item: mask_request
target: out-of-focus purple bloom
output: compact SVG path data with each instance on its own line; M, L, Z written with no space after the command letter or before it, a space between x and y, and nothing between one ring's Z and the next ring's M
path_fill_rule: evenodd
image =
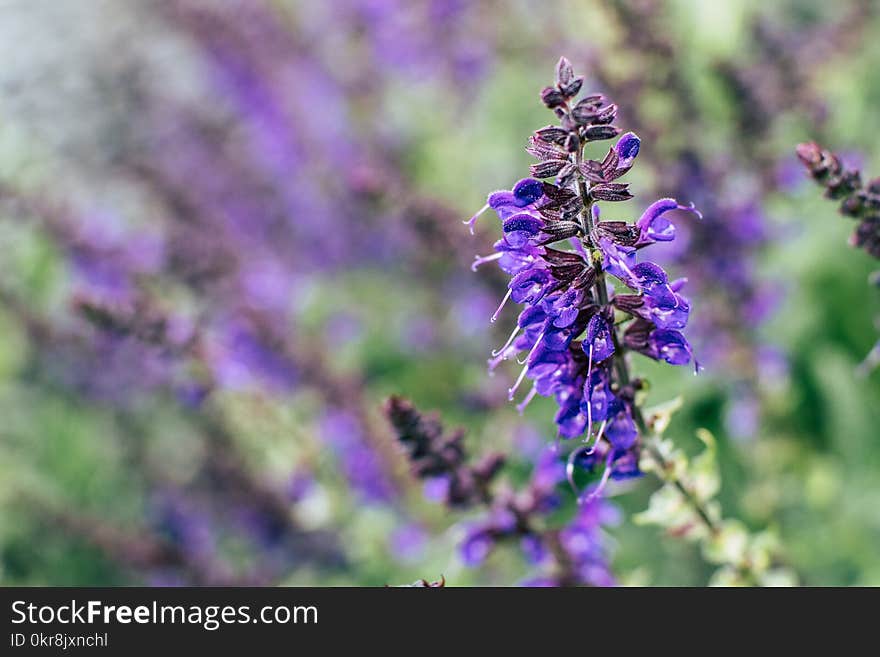
M482 525L476 525L469 528L463 541L460 548L460 553L463 561L466 566L473 567L480 565L488 556L494 546L494 541L489 531Z
M344 410L328 410L321 423L321 432L323 437L332 448L340 462L351 486L368 502L387 502L394 498L394 488L388 477L378 453L369 444L362 428L356 418Z
M395 529L391 534L389 538L389 548L396 558L406 562L415 562L420 560L424 555L428 537L426 530L416 523L407 523Z

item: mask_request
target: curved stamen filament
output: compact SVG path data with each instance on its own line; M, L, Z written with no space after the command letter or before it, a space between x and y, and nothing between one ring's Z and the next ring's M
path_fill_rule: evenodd
M605 429L607 425L607 418L601 424L598 432L591 448L590 454L592 454L598 446L603 436Z
M509 288L501 303L491 318L491 322L495 322L506 303L510 297L512 292Z
M612 470L612 465L611 463L613 452L609 452L608 458L606 460L606 466L601 479L595 490L590 493L586 498L578 498L578 504L582 504L591 501L602 494L603 491L609 480Z
M476 255L474 261L471 265L471 270L476 272L478 267L485 263L500 259L504 254L504 252L497 252L493 254L488 256L482 256Z
M516 406L516 408L519 414L522 415L525 409L532 400L533 400L537 393L537 387L535 384L530 391L521 403Z
M471 234L474 234L474 227L477 220L484 212L488 210L490 206L486 204L474 215L468 220L461 222L468 226Z
M522 369L516 381L512 387L508 391L508 397L511 402L514 398L516 391L522 382L525 377L526 373L528 369L528 364L522 368Z
M540 344L545 332L543 330L539 335L533 346L527 355L524 360L517 359L517 364L523 365L527 363L529 359L536 350Z
M517 325L514 329L505 343L501 348L492 351L491 354L493 357L497 357L508 349L520 331L520 327Z

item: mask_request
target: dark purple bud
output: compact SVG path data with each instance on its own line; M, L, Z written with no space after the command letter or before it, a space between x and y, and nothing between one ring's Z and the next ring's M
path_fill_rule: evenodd
M644 298L640 295L626 295L616 294L613 300L613 305L618 309L629 314L635 314L636 311L644 306Z
M473 468L473 472L476 477L484 482L488 482L496 476L506 463L506 457L502 454L495 451L484 456Z
M648 344L649 336L655 328L651 322L638 317L626 330L624 334L624 344L629 349L643 353L649 348Z
M601 163L601 169L606 176L618 167L619 161L619 156L615 148L613 146Z
M549 244L557 241L574 237L580 233L581 227L579 223L568 221L557 221L552 223L545 225L543 233L547 235L549 239L545 243Z
M548 178L556 176L561 170L569 164L569 160L550 160L530 166L530 171L532 175L538 178Z
M570 114L565 114L560 117L560 123L562 128L569 132L573 132L577 130L578 124Z
M556 126L547 126L536 131L535 134L539 140L547 143L560 144L560 145L564 143L569 133L561 128Z
M566 185L571 179L577 171L577 165L573 162L568 162L558 173L555 180L556 184L562 186Z
M609 125L591 125L584 129L584 139L588 141L594 141L611 139L620 135L621 129L617 127Z
M593 186L589 191L594 199L612 202L630 200L633 196L628 190L628 184L624 183L601 183Z
M601 238L607 238L619 245L631 246L635 245L639 238L640 234L639 229L633 225L623 221L605 221L598 223L595 227L596 234Z
M565 98L559 90L553 87L545 87L541 93L541 100L548 108L552 109L561 106L565 102Z
M580 100L572 109L572 116L576 122L582 125L587 125L594 122L597 117L603 111L601 103L601 97L591 96Z
M616 117L618 108L615 104L611 104L597 111L593 123L598 124L610 124Z
M563 56L559 58L556 68L556 84L561 88L571 83L574 77L573 67L569 60Z
M798 157L807 168L809 172L816 180L823 181L829 177L838 175L844 170L838 158L832 153L822 148L814 142L809 143L803 143L797 146L796 151Z
M586 262L584 258L581 254L577 253L557 250L558 249L547 248L545 251L544 259L549 263L556 265L573 265L573 264L585 266Z
M541 160L559 160L568 158L568 151L555 145L544 142L532 137L525 149L529 154Z
M573 98L578 94L582 87L584 81L584 77L578 76L573 79L570 83L566 85L561 88L562 93L568 98Z

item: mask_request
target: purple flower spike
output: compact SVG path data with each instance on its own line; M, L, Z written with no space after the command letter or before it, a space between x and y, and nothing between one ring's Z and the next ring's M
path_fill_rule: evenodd
M507 395L513 400L526 377L533 383L517 407L520 412L537 394L556 400L555 422L560 437L583 440L570 453L565 473L570 485L576 488L573 469L603 464L601 479L580 502L582 506L599 496L608 480L638 476L639 435L637 397L639 380L629 375L627 350L676 365L694 361L690 346L679 331L687 325L691 308L687 299L679 293L685 280L671 281L662 267L650 261L637 262L640 249L675 238L675 230L666 215L673 210L698 211L669 197L654 202L635 223L601 219L600 204L626 201L632 197L628 184L616 182L628 172L639 155L642 141L632 132L621 135L602 161L589 159L583 147L591 142L618 138L622 130L613 124L618 108L598 94L575 101L584 78L575 77L568 62L562 58L557 69L556 86L544 88L540 98L562 121L535 131L525 150L540 161L531 167L532 177L518 181L511 191L496 192L488 200L502 222L504 238L495 243L496 255L484 257L479 262L495 260L510 277L508 298L526 306L506 343L491 354L490 369L512 358L523 366Z

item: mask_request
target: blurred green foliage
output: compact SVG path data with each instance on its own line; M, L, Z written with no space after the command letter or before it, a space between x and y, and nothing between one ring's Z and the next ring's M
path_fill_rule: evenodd
M854 369L878 338L874 318L880 315L880 290L869 288L866 278L878 264L846 244L851 226L807 183L773 193L765 203L777 233L762 258L760 275L776 280L783 290L779 309L767 326L748 328L782 349L790 361L785 383L762 398L766 415L758 433L745 439L730 437L723 422L729 393L722 372L709 371L695 378L690 371L638 362L638 371L650 380L649 404L662 403L681 395L685 405L673 418L665 436L691 455L701 452L695 433L703 428L714 434L721 480L717 498L726 518L739 518L745 531L773 530L787 563L807 585L880 585L880 372L858 379ZM30 370L28 330L0 306L0 584L120 584L138 580L100 552L46 520L31 500L34 491L63 507L92 509L123 526L136 527L147 503L139 472L132 464L134 450L148 453L182 481L203 445L167 407L140 409L155 430L149 443L133 447L134 436L116 423L112 409L87 406L59 385ZM320 336L330 316L325 298L346 309L359 331L328 356L336 371L362 376L365 400L375 410L389 393L405 393L421 408L439 410L448 425L466 427L470 451L509 450L516 436L530 429L551 443L553 403L538 399L521 419L511 405L487 413L462 401L491 385L503 387L509 370L487 379L484 360L505 329L489 326L456 341L444 340L444 328L457 321L441 294L379 269L319 279L300 298L302 309L297 331ZM486 82L463 103L444 102L444 90L427 81L389 94L388 121L415 137L405 162L418 191L442 198L466 217L483 203L487 191L508 186L525 172L530 161L522 148L526 135L549 120L536 95L559 54L553 41L605 40L601 6L569 0L552 9L568 16L563 36L547 39L518 12L499 22L502 48ZM257 396L233 395L214 403L236 428L251 466L270 478L283 476L286 466L297 459L311 458L322 477L321 493L304 503L303 522L338 527L351 551L349 568L332 575L297 569L285 584L381 584L444 576L451 585L504 584L520 580L528 570L518 553L499 550L483 570L467 571L454 554L461 527L442 509L420 499L417 489L407 501L433 534L424 551L409 563L389 555L387 537L397 522L391 510L357 504L346 491L332 462L315 437L314 414L321 401L306 394L283 406L266 406ZM802 14L833 15L835 3L785 2L774 8L754 1L712 3L678 0L666 8L670 38L686 45L680 66L705 117L703 148L724 152L738 136L724 95L710 70L716 57L750 57L744 47L747 18L762 10L794 25ZM868 173L880 174L880 25L872 24L858 49L815 73L815 84L829 103L830 148L860 152ZM660 528L626 522L609 530L615 547L614 570L625 584L704 585L714 570L694 545L664 534ZM3 270L36 308L52 309L65 282L64 264L38 232L5 219L0 222L0 258ZM32 177L31 155L46 148L0 105L0 169L23 181ZM765 147L781 161L792 157L794 145L813 136L812 128L795 109L779 117ZM629 517L644 510L661 483L648 477L614 489L614 501ZM432 323L442 347L426 351L399 343L400 327L415 314ZM467 252L488 252L487 230L473 239L462 226L460 248ZM632 185L643 207L652 182L650 170L634 171ZM55 155L46 155L47 163L36 165L38 181L52 177ZM660 93L644 102L661 116L669 112ZM507 477L525 479L530 466L513 462ZM627 52L609 52L626 66ZM645 142L643 152L669 147ZM673 124L666 139L676 140Z

